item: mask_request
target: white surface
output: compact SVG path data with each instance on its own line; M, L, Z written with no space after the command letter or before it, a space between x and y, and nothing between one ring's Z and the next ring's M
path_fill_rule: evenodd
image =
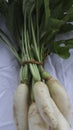
M19 83L19 66L17 62L17 61L13 55L9 50L7 47L0 43L0 130L15 130L13 115L13 98L15 90ZM14 43L14 40L11 35L7 28L6 27L6 22L3 16L0 13L0 27L10 38Z
M15 130L14 128L13 113L13 97L14 93L19 81L19 66L15 58L7 48L0 43L0 130Z
M45 68L48 73L49 73L62 84L65 88L67 92L71 102L72 111L73 109L73 49L70 50L71 55L68 59L64 60L66 59L63 59L57 55L52 53L51 54L51 55L46 58L45 64ZM73 130L73 112L72 115L72 125L71 128L72 126L71 130Z
M8 50L9 49L0 43L0 130L15 130L14 122L13 117L13 96L16 88L19 82L19 66L15 58L12 53ZM14 40L13 39L8 30L6 27L6 25L4 17L0 14L0 27L10 38L10 39Z

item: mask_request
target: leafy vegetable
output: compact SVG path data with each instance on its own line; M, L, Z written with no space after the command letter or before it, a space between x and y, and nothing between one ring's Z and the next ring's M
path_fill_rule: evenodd
M67 0L67 7L66 4L66 0L38 0L12 0L14 1L9 0L8 2L4 1L3 2L1 1L2 6L1 7L1 13L5 16L7 23L6 23L8 28L12 34L17 40L18 41L19 53L13 45L11 40L0 28L0 41L8 47L9 47L12 52L17 59L20 65L20 85L18 93L17 91L18 99L16 95L16 99L17 103L16 108L17 110L17 104L20 111L17 115L20 115L20 113L23 113L21 117L22 118L24 114L24 110L23 109L27 109L23 106L27 106L27 105L24 101L27 97L27 93L23 91L24 89L21 90L22 83L24 84L23 86L28 84L30 92L30 102L31 102L35 101L39 112L44 121L47 125L51 125L51 127L55 128L55 126L58 130L57 126L58 126L60 130L63 126L60 122L63 118L65 125L65 127L69 130L69 125L60 113L59 111L57 112L59 115L59 122L56 117L53 113L55 113L52 105L50 95L47 88L45 90L45 86L39 84L41 83L49 81L49 85L53 86L55 82L55 81L49 73L45 72L44 67L44 60L46 56L52 52L56 53L62 57L63 58L67 58L70 56L69 49L73 47L73 39L67 40L61 41L63 40L57 41L55 41L55 37L60 33L67 32L71 30L72 30L73 25L70 23L73 19L73 8L72 4L73 4L72 0L70 1ZM21 127L20 129L21 129L24 121L24 118L22 121L19 117L21 116L16 117L17 121L19 118L19 123ZM71 113L71 109L69 110L68 103L71 103L68 101L66 105L67 105L67 109L64 103L64 112L66 109ZM33 90L34 85L35 82L39 83L36 87L35 93ZM46 94L47 94L47 98L49 98L49 105L46 98ZM40 92L38 97L36 92L36 90ZM23 97L19 95L22 90ZM62 92L62 94L61 91L58 92L62 95L63 92L64 94L64 89ZM23 98L23 102L19 102L18 97L21 101ZM56 126L57 121L59 123L59 127L58 125ZM57 82L56 80L56 85L60 86ZM69 122L71 120L69 117L71 116L68 116ZM52 87L50 87L51 91L53 91ZM66 103L67 98L64 98ZM27 115L26 117L26 121L28 120ZM45 112L47 112L47 118L45 113ZM28 114L28 111L26 111L26 114ZM22 109L21 104L24 108ZM44 107L43 104L43 100L44 102ZM48 113L51 112L51 115ZM67 115L68 112L65 114ZM64 96L67 97L67 96L68 95ZM62 45L63 42L63 47ZM56 91L57 92L58 88ZM59 99L58 102L60 101ZM26 126L27 122L25 125Z

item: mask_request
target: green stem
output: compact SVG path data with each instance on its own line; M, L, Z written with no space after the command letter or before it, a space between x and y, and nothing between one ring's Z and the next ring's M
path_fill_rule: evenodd
M24 20L25 18L24 25L25 23L24 36L25 42L24 40L25 47L25 51L27 56L27 60L32 60L33 59L32 54L30 40L31 42L29 35L26 24L26 11L24 16L25 16ZM41 80L39 71L37 67L37 65L33 64L29 64L30 70L31 73L35 81Z
M40 1L36 0L36 20L37 32L37 43L39 47L39 2Z
M29 64L31 73L32 73L34 80L37 81L41 80L40 74L38 69L37 65L33 64ZM31 52L30 41L28 32L27 34L26 32L27 36L27 43L28 47L27 45L28 51L27 49L28 53L28 57L29 59L27 60L32 60L33 58ZM30 51L30 52L29 53L29 51ZM29 56L29 54L30 54L30 55Z
M39 66L40 74L41 72L41 77L45 80L51 77L51 75L45 71L43 67L41 66Z
M37 42L36 41L34 29L32 19L31 20L31 27L33 40L34 47L36 54L36 55L38 59L38 61L40 61L39 50L39 48L37 46Z
M28 84L29 80L29 72L28 65L24 65L23 67L21 64L20 73L20 82ZM26 61L27 58L26 53L24 58Z

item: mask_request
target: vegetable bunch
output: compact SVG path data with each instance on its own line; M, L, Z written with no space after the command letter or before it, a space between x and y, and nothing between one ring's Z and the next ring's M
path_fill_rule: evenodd
M72 3L68 6L64 8L65 3L64 2L66 1L62 1L58 0L53 2L54 1L44 0L20 0L16 1L14 0L12 4L10 5L16 10L18 10L20 18L13 17L14 25L16 25L16 29L14 33L13 28L12 31L13 36L16 31L17 32L15 36L17 37L19 50L18 52L9 42L13 43L12 42L2 30L0 28L0 32L1 34L0 39L2 43L7 45L10 49L17 59L20 65L20 83L15 92L14 99L14 108L13 106L14 113L14 117L16 126L16 130L65 130L70 130L71 126L71 118L72 114L70 102L69 98L66 91L63 86L48 73L45 71L44 66L44 60L48 54L52 52L56 52L57 53L61 56L65 58L69 57L69 48L72 47L68 45L70 41L62 41L67 45L63 48L59 45L63 42L61 41L55 41L55 38L56 34L62 31L63 27L66 27L69 20L72 20ZM10 30L13 25L11 21L10 22L10 26L8 26ZM57 5L59 2L59 6L60 10L58 13L58 9ZM65 50L66 54L62 53L64 52L59 50ZM6 4L9 8L10 2ZM20 21L15 21L18 19ZM70 26L72 26L71 23ZM62 6L62 11L61 9ZM13 12L14 15L16 16ZM6 41L4 40L7 39Z

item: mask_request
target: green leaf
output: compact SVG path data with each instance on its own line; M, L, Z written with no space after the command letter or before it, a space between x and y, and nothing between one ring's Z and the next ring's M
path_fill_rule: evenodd
M51 17L54 18L62 19L63 15L64 17L64 12L62 4L62 2L58 3L57 5L54 5L53 3L54 7L52 7L52 3L51 4Z
M73 48L73 39L69 40L67 40L64 42L65 46L66 46L70 49L71 48Z
M65 17L62 19L67 22L68 21L73 21L73 5L71 5L71 6L67 11Z
M73 38L72 40L68 40L55 42L53 44L53 50L52 51L56 53L63 58L65 58L65 59L69 57L70 55L70 51L69 53L70 48L73 48Z
M11 31L13 35L17 38L20 37L22 28L22 12L21 7L17 2L13 2L13 3L9 5L9 11L8 16L9 20L7 22L8 27Z
M16 39L18 39L18 42L21 36L19 35L21 35L22 23L22 10L21 5L19 1L19 0L18 1L16 0L10 1L12 0L10 0L7 2L4 0L0 0L0 10L1 14L5 16L6 22L7 27L11 33L14 37Z
M54 52L60 56L61 57L65 59L67 59L70 55L69 48L67 47L55 46L54 48Z
M50 11L49 4L49 0L44 0L44 4L45 12L45 27L48 23L48 22L50 15Z
M58 29L59 30L61 26L65 23L63 20L61 20L54 18L50 18L49 22L48 23L48 28L51 28L53 30L57 30Z
M73 30L73 25L72 24L67 22L68 23L63 24L60 29L59 33L61 33L68 32Z
M8 12L8 3L4 0L0 0L0 13L1 13L5 16L7 16Z

